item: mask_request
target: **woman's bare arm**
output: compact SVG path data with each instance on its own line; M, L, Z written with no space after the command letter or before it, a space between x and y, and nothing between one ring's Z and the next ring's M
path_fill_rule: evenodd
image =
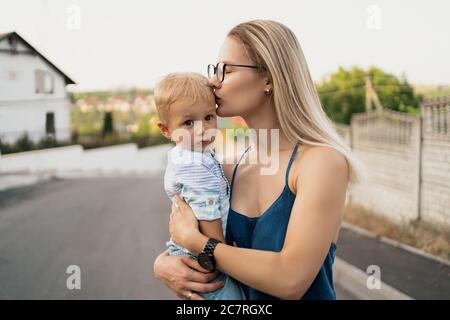
M296 184L297 188L297 196L293 206L283 249L278 252L239 248L222 244L217 245L214 255L219 269L245 284L260 291L285 299L298 299L305 293L317 275L340 225L342 212L345 201L348 178L348 165L344 156L333 149L324 147L317 147L309 149L308 156L304 153L302 164L302 177L298 177ZM198 232L179 240L191 251L196 254L201 252L208 238ZM187 204L180 202L182 206Z

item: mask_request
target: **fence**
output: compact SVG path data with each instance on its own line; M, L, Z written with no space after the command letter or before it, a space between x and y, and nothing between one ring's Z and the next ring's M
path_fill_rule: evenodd
M355 187L352 191L352 202L384 216L397 223L406 223L412 220L423 220L433 224L450 228L450 96L426 100L421 106L421 117L385 110L372 111L360 114L356 114L352 117L351 126L338 126L337 131L349 144L354 152L362 161L368 170L369 178L367 184Z
M420 201L421 217L424 220L448 226L450 225L450 96L427 100L422 104L421 109L423 116L422 145L422 161L421 166L422 170L421 181L421 197Z

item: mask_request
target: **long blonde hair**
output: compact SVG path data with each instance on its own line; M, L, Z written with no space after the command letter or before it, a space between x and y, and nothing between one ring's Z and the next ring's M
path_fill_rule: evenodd
M346 157L350 170L350 185L364 182L367 178L367 174L363 165L355 156L348 145L343 141L334 128L332 123L324 111L313 82L301 47L294 33L287 27L279 22L268 20L254 20L236 25L228 34L242 43L249 57L253 62L262 66L267 72L273 88L271 97L273 101L280 126L289 140L294 143L299 142L309 145L324 146L331 147L342 153Z

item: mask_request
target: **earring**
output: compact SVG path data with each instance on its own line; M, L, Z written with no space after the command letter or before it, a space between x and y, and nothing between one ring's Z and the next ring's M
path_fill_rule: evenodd
M268 96L271 92L271 90L269 89L265 89L265 92Z

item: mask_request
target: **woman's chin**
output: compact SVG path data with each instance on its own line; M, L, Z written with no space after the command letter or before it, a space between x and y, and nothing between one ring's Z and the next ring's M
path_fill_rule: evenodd
M221 117L231 117L234 116L229 113L229 111L228 113L226 108L224 109L223 105L219 105L216 110L217 115Z

